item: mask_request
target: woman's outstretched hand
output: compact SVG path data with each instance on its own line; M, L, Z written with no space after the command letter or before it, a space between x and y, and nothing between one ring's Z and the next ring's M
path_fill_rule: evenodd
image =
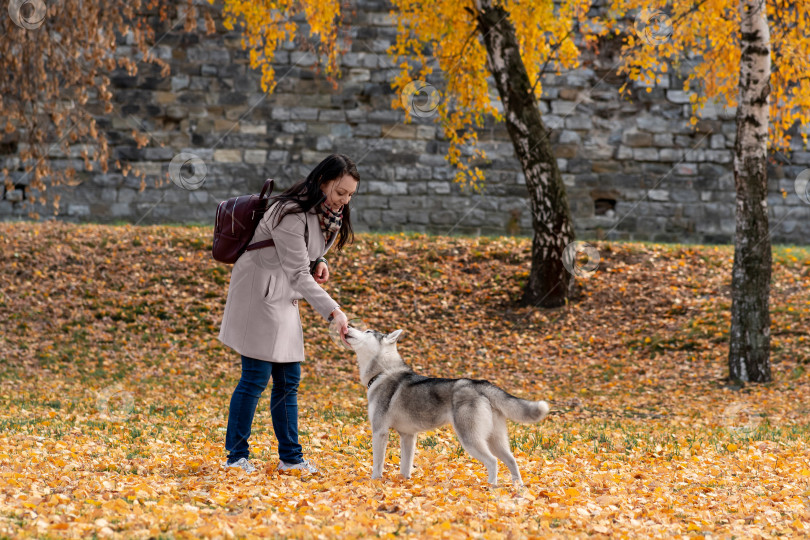
M318 284L324 283L328 280L329 276L329 272L327 264L322 262L318 262L313 273L313 277Z
M333 328L337 330L343 343L348 347L350 347L345 337L348 330L348 320L345 314L339 309L335 309L333 313L334 317L330 324Z

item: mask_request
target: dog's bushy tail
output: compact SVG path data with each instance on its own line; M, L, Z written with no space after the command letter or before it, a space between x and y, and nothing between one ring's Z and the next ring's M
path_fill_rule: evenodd
M530 401L519 398L508 393L494 385L490 385L485 392L493 407L510 420L522 423L536 423L546 417L549 411L549 406L547 402L543 401Z

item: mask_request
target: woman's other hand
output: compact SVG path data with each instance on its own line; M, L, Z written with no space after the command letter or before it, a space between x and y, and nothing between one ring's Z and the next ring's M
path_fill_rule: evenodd
M316 282L320 284L325 283L329 278L329 272L327 264L322 262L318 262L315 267L314 271L313 276Z

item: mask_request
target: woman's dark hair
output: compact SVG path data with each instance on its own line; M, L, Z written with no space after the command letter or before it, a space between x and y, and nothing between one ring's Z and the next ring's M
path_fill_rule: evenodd
M287 214L305 213L323 202L327 197L321 190L322 185L332 180L338 179L348 174L359 182L360 178L355 164L349 157L343 154L332 154L319 163L309 174L307 178L297 183L280 194L271 198L274 202L281 201L274 209L276 226ZM353 242L354 238L351 224L349 203L342 208L342 222L335 245L339 252L347 242ZM284 212L279 210L284 206ZM284 204L290 202L296 204Z

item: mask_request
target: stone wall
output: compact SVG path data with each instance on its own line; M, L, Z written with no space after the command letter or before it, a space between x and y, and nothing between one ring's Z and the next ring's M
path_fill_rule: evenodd
M355 230L408 230L447 234L531 234L529 206L524 179L504 126L488 120L478 137L488 156L486 189L480 194L464 191L451 181L454 171L444 159L448 144L431 117L404 124L404 113L389 106L396 97L388 84L397 73L385 51L395 40L396 24L385 1L357 0L351 28L352 51L342 58L343 76L336 91L314 73L315 58L286 43L274 57L278 86L271 96L260 91L260 75L248 67L248 52L241 50L239 30L226 31L217 17L217 34L205 36L202 18L197 33L184 34L176 16L155 30L160 39L153 51L171 64L171 76L162 79L155 67L143 63L136 78L121 72L112 73L116 108L112 114L98 116L100 126L108 133L115 157L125 159L147 174L147 189L139 192L140 180L114 172L85 171L77 144L68 156L53 154L56 166L76 166L82 184L48 191L61 193L61 219L78 222L201 222L212 225L218 201L241 193L258 192L266 177L274 177L279 190L304 177L322 158L335 151L350 155L357 163L363 181L353 204ZM580 70L545 77L541 110L552 135L579 237L692 242L728 242L733 238L735 193L731 166L735 129L732 110L710 110L694 129L689 123L689 98L675 73L649 92L635 85L632 100L618 96L623 80L615 74L616 52L593 58ZM771 225L774 242L807 243L810 234L810 206L797 196L794 185L798 173L810 166L810 154L795 136L796 148L789 155L775 154L769 170ZM167 176L171 160L184 152L198 156L205 165L205 180L187 190L169 181L155 188L156 179ZM16 187L0 199L0 219L23 218L20 199L30 197L22 171L14 171ZM10 169L19 168L18 144L6 138L2 163ZM148 134L149 146L138 149L130 134L133 129ZM127 37L121 36L118 54L133 55ZM427 81L441 88L441 78Z

